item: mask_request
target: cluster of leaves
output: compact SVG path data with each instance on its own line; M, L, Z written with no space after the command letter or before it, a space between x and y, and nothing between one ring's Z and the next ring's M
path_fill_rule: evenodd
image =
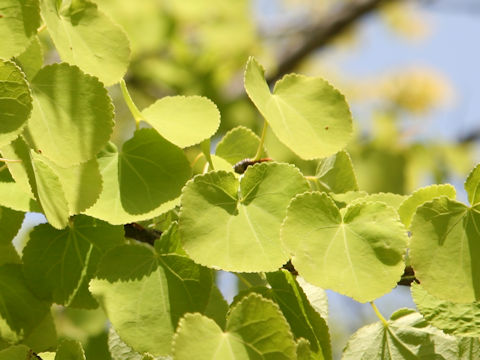
M323 289L331 289L361 302L370 302L389 292L401 280L406 266L413 267L418 284L412 285L412 294L420 312L401 308L387 321L379 314L380 322L363 328L353 335L344 351L343 359L415 359L420 358L475 359L480 352L480 242L480 165L475 168L464 182L471 206L455 201L455 189L449 184L425 187L408 196L387 193L368 194L359 190L349 154L344 149L352 135L352 118L344 96L323 79L290 74L279 80L271 92L259 63L250 57L245 70L245 90L265 121L261 137L246 127L236 127L224 135L211 155L210 141L220 125L220 113L209 99L197 96L164 96L140 112L130 97L123 78L129 64L130 51L126 34L90 1L0 0L0 59L0 151L6 164L0 170L0 359L85 359L85 353L78 338L58 341L51 304L61 305L63 310L101 308L109 324L108 345L112 359L332 359ZM110 140L116 114L106 87L119 83L138 128L119 150ZM264 143L267 128L299 158L316 162L316 175L306 177L296 166L268 159ZM220 269L254 281L228 305L215 284L215 271ZM26 212L42 212L49 221L34 228L20 258L12 243ZM44 66L37 31L42 19L63 62ZM162 235L151 245L126 238L124 225L136 223L149 230L162 223ZM184 148L199 145L208 164L202 174L194 175ZM246 158L251 165L235 172ZM281 268L289 261L292 273Z

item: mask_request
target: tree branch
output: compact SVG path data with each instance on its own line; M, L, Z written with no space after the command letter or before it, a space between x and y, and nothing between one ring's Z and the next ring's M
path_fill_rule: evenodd
M125 236L129 238L134 239L141 242L147 243L153 246L156 239L160 238L162 232L154 229L150 230L145 228L137 223L124 224Z
M299 45L288 53L280 60L277 70L267 79L269 86L284 75L291 72L307 57L316 50L324 46L335 37L340 34L359 19L365 15L370 13L382 5L391 2L400 0L358 0L347 2L339 9L332 14L329 14L315 25L307 36L303 39Z

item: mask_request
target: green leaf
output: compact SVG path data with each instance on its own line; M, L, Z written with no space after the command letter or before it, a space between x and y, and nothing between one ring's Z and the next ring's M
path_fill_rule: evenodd
M296 349L297 355L297 360L311 360L313 355L312 354L310 348L310 346L309 341L303 338L300 338L297 342L297 351Z
M121 224L153 218L174 207L174 204L168 202L178 197L184 184L191 177L191 171L189 163L182 150L161 137L154 129L142 129L135 132L134 136L123 145L122 151L118 153L114 147L110 146L100 154L98 160L103 181L103 189L96 203L90 208L85 211L86 214L109 222L113 224Z
M4 207L0 207L0 265L8 263L20 263L20 259L18 254L12 244L12 239L14 238L21 226L24 218L24 213L22 212L12 210Z
M23 251L24 272L28 285L38 297L51 300L59 304L70 306L91 308L96 306L96 302L88 291L88 283L95 273L100 259L106 251L124 242L123 227L110 225L102 221L80 215L75 217L71 225L63 230L58 230L47 224L43 224L36 226L29 236L30 239Z
M480 354L480 339L476 338L460 338L458 342L459 348L458 360L475 360L478 358L478 354Z
M226 133L222 139L217 145L215 154L220 157L228 161L232 165L234 165L240 161L246 159L251 159L255 157L261 139L250 129L242 126L239 126ZM262 151L262 157L267 156L264 148Z
M96 76L107 86L117 83L124 75L128 67L130 54L129 41L122 29L107 16L97 9L97 5L87 0L68 1L44 0L41 4L41 11L49 32L62 60L69 63L77 65L86 73Z
M28 80L32 80L38 72L43 66L43 50L39 39L36 35L31 41L27 48L19 55L15 58L15 62L20 66L22 70L25 74Z
M325 290L317 286L310 284L304 280L301 276L297 276L296 279L298 283L301 287L312 307L320 314L323 319L328 320L328 298Z
M181 201L182 207L179 219L179 230L184 249L195 262L211 267L240 272L274 271L289 259L282 247L279 238L280 225L285 215L289 201L297 194L308 190L308 184L299 171L291 165L275 163L261 163L248 168L241 180L237 180L233 174L220 171L197 176L184 187Z
M102 180L97 159L93 158L87 162L65 168L60 167L54 163L50 162L50 166L58 177L65 195L68 205L70 215L79 214L94 204L100 195L102 188Z
M412 237L410 243L409 257L417 279L430 294L443 300L462 303L474 302L480 300L480 247L480 227L480 203L470 208L463 204L442 196L424 204L418 208L411 224Z
M3 34L0 38L0 58L10 58L18 55L26 48L33 37L34 37L41 22L39 6L38 0L0 0L0 13L1 17L0 26L0 34Z
M27 346L23 345L16 345L7 348L0 351L0 360L33 360L36 358L35 357L32 352Z
M251 294L243 299L230 310L227 321L225 332L212 320L200 314L188 314L180 321L174 341L173 348L175 360L191 360L194 353L197 360L237 360L260 359L296 359L296 346L288 325L276 304L256 294Z
M32 111L32 97L24 74L16 64L10 61L0 60L0 108L2 109L0 113L0 147L12 142L22 130ZM0 0L0 12L2 11L1 6L4 0ZM1 38L5 39L5 34L0 31L2 34ZM0 22L0 28L2 23L3 19Z
M455 189L452 185L448 184L443 184L441 185L433 185L422 188L417 190L404 200L398 210L402 223L408 228L415 213L418 207L427 202L432 200L437 197L442 196L446 196L453 200L455 199L456 195Z
M63 340L59 345L56 353L55 360L86 360L84 352L82 346L79 341L71 340Z
M254 58L250 58L247 64L245 75L245 88L249 97L262 114L279 140L302 158L306 160L327 157L341 150L348 142L352 133L352 121L350 111L343 95L323 79L310 77L294 74L287 75L277 82L271 94L264 77L264 70Z
M67 226L69 215L68 205L59 179L48 164L50 163L42 156L31 151L31 155L32 161L36 184L36 189L35 194L40 203L42 210L50 224L57 229L62 229Z
M111 100L102 84L95 78L85 74L77 67L63 63L44 66L31 82L34 100L32 114L25 132L26 139L30 146L60 166L67 167L92 159L107 143L113 129L113 106Z
M103 308L116 331L123 341L136 352L148 352L154 355L168 355L171 350L171 342L178 320L187 312L204 312L207 306L212 285L212 278L211 271L193 263L190 259L177 255L161 255L154 253L151 247L139 245L123 245L110 250L103 258L97 273L97 278L90 281L90 289Z
M408 238L404 226L399 222L397 213L390 207L378 202L369 202L353 204L341 212L325 193L314 192L300 195L293 199L287 211L287 216L282 224L281 237L283 243L292 256L292 263L301 276L310 283L326 289L331 289L361 302L371 301L385 294L394 287L404 271L403 257L405 253Z
M474 205L480 202L480 164L478 164L471 172L468 176L464 186L466 191L468 195L468 199L471 205Z
M10 333L16 337L17 342L30 336L42 322L49 313L50 303L37 299L27 287L22 272L22 267L18 264L5 264L0 267L0 302L2 305L0 308L0 336L3 337L5 333Z
M0 205L7 207L11 209L23 212L42 212L42 209L32 196L24 191L21 186L14 182L0 182Z
M213 285L212 288L207 306L205 310L204 315L212 319L222 328L224 328L226 323L226 316L229 309L229 306L217 286Z
M420 285L413 283L411 289L412 297L416 305L418 310L429 323L446 333L458 336L480 337L480 302L475 302L462 304L441 300L430 294Z
M366 194L365 196L355 199L348 204L351 205L360 202L381 202L393 208L398 211L398 209L403 202L407 196L393 193L387 193L379 192L381 193L370 194Z
M329 333L327 323L311 305L302 289L292 274L285 270L275 272L267 273L267 279L271 287L273 298L278 304L283 314L289 323L295 339L304 338L309 341L312 354L315 354L314 359L331 359L332 357Z
M154 246L156 251L160 254L176 253L180 255L186 255L186 254L181 245L181 240L178 233L178 222L173 222L166 231L162 232L162 233L159 239L155 240Z
M214 135L220 124L220 114L215 104L207 98L199 96L168 96L160 99L142 111L143 118L167 140L182 148L194 145Z
M366 326L357 331L349 340L342 356L342 360L408 360L429 359L458 360L458 348L455 338L444 334L440 331L428 325L421 315L409 309L401 309L392 315L386 326L380 322Z
M341 151L333 155L319 161L316 172L315 177L317 179L316 183L319 191L338 193L345 193L349 191L358 191L358 186L351 159L349 154L345 151Z
M33 198L33 192L37 191L33 166L30 154L30 149L21 136L19 137L9 144L2 147L0 151L4 157L13 160L18 160L15 162L7 162L8 169L15 182L25 193L30 194Z

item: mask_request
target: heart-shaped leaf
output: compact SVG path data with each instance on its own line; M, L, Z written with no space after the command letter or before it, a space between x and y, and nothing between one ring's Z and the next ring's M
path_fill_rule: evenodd
M245 75L245 88L249 97L262 114L279 140L287 146L300 157L308 160L330 156L345 147L352 134L352 119L348 105L343 95L323 79L310 77L294 74L287 75L277 82L272 94L264 78L264 70L254 58L250 58L247 64Z
M299 195L293 199L288 209L286 217L282 225L281 240L292 256L292 263L301 276L309 283L347 295L360 302L370 301L385 294L394 287L404 271L404 256L408 239L406 230L400 222L395 210L381 202L361 202L349 206L344 210L340 211L325 193L314 192Z

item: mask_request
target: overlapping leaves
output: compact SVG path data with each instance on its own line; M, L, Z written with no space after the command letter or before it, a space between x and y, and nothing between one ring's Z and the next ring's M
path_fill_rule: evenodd
M280 225L285 215L288 204L295 195L308 190L308 184L299 171L291 165L274 163L263 163L249 167L240 181L231 173L220 171L212 172L196 177L185 186L181 199L182 209L179 221L179 230L184 249L193 260L206 266L239 272L272 271L277 269L288 260L288 256L284 251L279 240Z
M212 320L200 314L187 314L180 322L175 336L173 352L175 360L190 360L194 353L197 360L237 360L264 359L268 358L281 360L296 359L296 347L288 325L277 305L257 294L251 294L232 307L229 313L224 331Z
M467 303L480 300L480 259L477 255L480 251L480 204L476 203L469 207L446 196L442 196L424 204L418 208L412 221L411 227L412 237L410 245L410 258L417 277L427 292L440 299L455 302ZM465 188L470 199L475 202L478 186L475 174L479 166L466 181Z
M199 312L203 313L206 309L212 287L212 278L211 271L193 263L190 259L177 255L160 255L156 253L149 247L138 245L124 245L113 249L105 255L99 266L96 278L91 281L90 290L104 309L115 330L123 341L136 352L148 352L154 355L168 355L171 350L171 341L179 319L187 312Z

